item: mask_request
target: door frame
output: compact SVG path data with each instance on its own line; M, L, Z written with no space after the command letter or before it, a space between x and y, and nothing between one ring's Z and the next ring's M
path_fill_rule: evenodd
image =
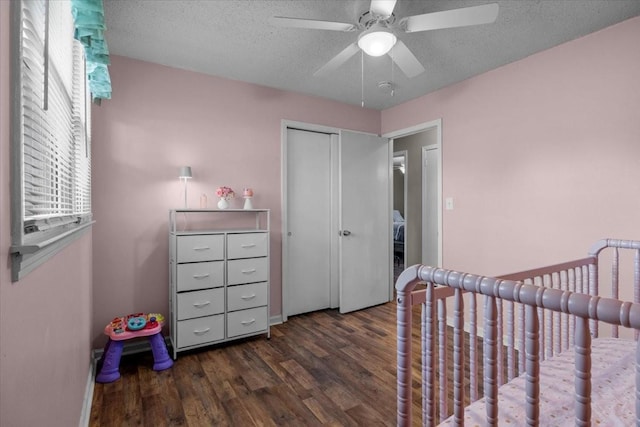
M438 213L437 219L436 230L438 237L438 247L437 268L442 266L442 197L441 184L442 180L441 173L441 153L439 144L430 144L432 145L423 146L421 150L421 171L422 175L421 182L422 192L421 196L422 200L421 212L427 212L427 199L428 181L427 176L428 174L426 162L427 158L427 152L435 150L437 162L435 166L437 168L436 197L436 209ZM423 213L422 220L421 263L426 264L425 254L428 252L426 243L428 232L428 220Z
M341 129L337 128L283 119L281 123L281 190L282 197L281 201L282 223L281 228L282 254L282 267L281 292L282 302L281 312L282 322L286 322L288 318L289 299L288 294L289 286L287 274L289 266L289 249L287 236L288 232L288 215L287 208L288 204L287 179L288 179L287 172L288 156L287 151L287 129L291 128L303 131L326 133L332 135L339 135ZM339 306L338 269L336 263L332 263L331 271L330 296L331 309ZM335 253L337 257L338 244L337 235L331 235L331 244L332 259ZM338 183L336 179L336 182L332 182L332 190L334 194L338 194ZM337 218L332 218L332 228L337 229ZM332 170L332 177L335 171Z
M341 131L345 130L350 132L378 136L377 134L348 129L344 129L304 122L282 119L281 124L281 209L282 216L281 233L282 250L281 255L282 274L281 283L281 319L276 319L282 322L288 321L288 308L289 302L288 293L289 285L287 276L288 266L288 245L286 237L288 232L287 204L287 166L288 162L287 151L287 129L291 128L304 131L319 132L339 136ZM340 293L339 284L339 262L334 262L331 267L331 308L337 308L340 304L339 297ZM336 259L340 261L338 255L339 247L338 236L336 232L331 238L331 246L332 254L335 248ZM385 135L380 136L388 139L389 162L388 169L390 175L392 171L392 159L393 155L391 139ZM393 300L394 294L393 272L391 271L389 283L389 301ZM393 251L393 245L391 229L391 218L388 225L389 241L389 252ZM339 165L339 157L337 162L332 162L332 176L337 176ZM332 190L336 190L334 194L339 195L340 187L338 179L332 183ZM339 230L338 215L332 219L332 224L335 224L335 230ZM387 197L391 197L392 188L389 184ZM337 196L336 200L332 200L332 204L341 202ZM271 324L279 323L272 320Z
M430 130L436 130L436 149L438 150L437 161L438 172L437 177L437 207L438 253L438 267L441 267L443 262L443 244L442 221L442 132L442 118L434 120L406 128L384 134L382 136L391 140ZM425 202L424 189L423 188L422 199L423 206ZM422 160L423 180L424 183L424 160ZM423 216L423 234L425 227ZM434 147L432 145L428 147Z

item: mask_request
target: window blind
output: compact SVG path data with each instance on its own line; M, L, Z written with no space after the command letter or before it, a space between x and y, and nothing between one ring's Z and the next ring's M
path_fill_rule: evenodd
M35 252L76 228L91 221L91 180L90 95L88 89L83 46L74 37L74 22L69 1L23 0L13 4L19 17L18 36L13 38L18 44L17 69L20 107L14 119L14 152L12 168L19 172L11 174L14 178L12 200L12 221L20 223L12 225L13 239L12 252L18 256Z

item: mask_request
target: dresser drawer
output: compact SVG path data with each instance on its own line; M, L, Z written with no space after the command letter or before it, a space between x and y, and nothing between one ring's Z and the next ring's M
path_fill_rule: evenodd
M177 296L177 310L178 320L190 319L191 318L208 316L224 312L224 288L217 288L198 291L179 293Z
M224 286L224 261L211 261L205 262L182 264L177 265L177 291L187 291Z
M265 257L261 258L256 258L233 260L227 261L227 285L233 285L247 283L266 281L268 278L268 259Z
M242 233L240 234L229 234L227 237L227 259L236 259L267 256L268 233Z
M180 348L207 343L224 339L224 313L217 315L181 321L177 322L177 346Z
M256 283L232 286L228 287L227 292L227 311L233 311L268 305L267 304L267 282L262 282L260 283Z
M205 234L201 235L195 235L177 236L177 263L195 262L221 260L224 258L224 235L220 234L208 235Z
M264 330L267 328L267 306L232 312L227 314L227 335L229 338L252 333Z

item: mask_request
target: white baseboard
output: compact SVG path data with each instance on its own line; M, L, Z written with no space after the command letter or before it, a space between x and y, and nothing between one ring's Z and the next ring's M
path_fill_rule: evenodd
M277 314L279 315L271 316L269 322L270 322L270 326L278 325L283 323L283 318L281 314Z
M92 358L90 363L88 376L85 391L81 414L79 422L79 427L88 427L90 419L94 389L95 384L94 380L96 371L96 365L97 359L94 359L92 353Z

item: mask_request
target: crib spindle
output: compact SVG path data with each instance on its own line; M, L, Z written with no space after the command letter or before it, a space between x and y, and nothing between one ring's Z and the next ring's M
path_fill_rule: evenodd
M484 391L486 406L486 417L487 425L494 426L498 426L498 405L497 396L498 392L497 373L497 363L496 359L497 355L496 343L497 327L497 315L496 298L491 296L485 296L485 312L484 317L485 321L484 338L483 345L484 343Z
M575 406L576 426L590 426L591 413L591 337L588 325L587 319L580 317L576 317L575 360Z
M613 248L612 255L611 281L611 297L618 300L619 274L619 249L617 248Z
M543 336L544 350L543 352L544 356L542 360L553 357L553 321L552 312L549 310L540 309L541 313L544 313L541 317L543 323L541 329ZM543 276L543 287L553 288L553 278L551 274Z
M448 416L449 412L448 407L448 390L447 367L448 363L447 350L448 346L447 331L447 309L444 299L438 299L437 302L438 328L438 336L439 364L438 374L439 380L439 415L440 422L444 421ZM454 372L455 374L456 365L454 360ZM454 325L454 334L456 331Z
M411 346L412 326L411 328L412 305L410 299L410 291L401 290L397 290L397 392L397 426L411 426L411 420Z
M521 351L525 348L525 309L523 304L518 304L518 347L520 350L518 356L518 368L520 373L525 372L525 351Z
M426 300L422 307L422 324L421 329L422 333L422 388L423 392L422 413L422 418L425 425L432 426L436 424L435 419L435 356L433 350L435 347L435 331L433 331L433 326L435 322L436 311L434 305L434 285L428 282L426 292Z
M552 324L551 328L553 332L553 355L559 354L562 350L561 313L556 311L551 313L552 320ZM561 289L562 285L561 272L553 273L552 277L553 289Z
M638 341L636 345L635 362L635 373L636 371L635 382L636 387L635 390L635 398L636 420L636 426L640 426L640 341Z
M613 249L612 261L611 276L611 297L615 299L619 299L619 283L619 251L617 247ZM612 325L612 336L618 339L619 330L618 325Z
M539 354L540 360L544 361L546 358L545 349L547 348L545 338L546 338L545 329L545 320L544 309L538 307L538 315L537 317L539 325L538 327L539 341Z
M477 334L478 330L477 319L477 297L475 293L469 294L469 313L470 323L469 346L470 359L469 364L470 368L469 372L470 384L470 398L472 402L478 399L478 364L477 362L478 358L476 353L477 345Z
M573 274L569 278L569 291L576 292L576 285L578 281L579 273L581 271L579 268L575 268L572 270ZM575 318L575 317L570 314L568 324L569 338L568 336L570 346L574 345Z
M560 319L561 325L561 329L560 333L562 342L561 343L561 352L570 347L569 346L568 333L568 321L569 317L567 313L562 313ZM560 274L560 290L564 291L568 291L569 274L570 270L563 270Z
M633 281L634 291L634 302L640 302L640 249L635 250L634 263L634 277ZM640 333L638 330L634 330L634 339L637 341Z
M454 296L454 334L453 353L454 372L453 376L454 386L454 420L456 425L463 425L464 409L464 367L465 363L464 358L464 303L461 290L456 288ZM447 401L446 394L442 400ZM440 419L444 420L442 414Z
M507 377L507 381L511 381L512 379L516 377L516 373L515 346L514 338L515 332L514 327L514 304L511 300L506 302L507 310L507 364L508 368Z
M599 278L598 274L598 268L597 264L592 264L588 266L588 278L587 289L585 289L583 293L587 293L590 295L599 295L598 292L599 288L598 283ZM598 338L598 324L597 320L593 319L589 319L589 329L591 334L594 338Z
M540 388L539 381L539 375L540 351L538 347L540 347L538 314L538 310L532 306L526 304L525 309L526 325L526 341L525 345L526 361L526 411L527 425L536 426L539 424L539 392Z
M497 324L497 335L496 339L497 343L497 367L498 369L496 378L498 385L504 384L504 357L503 334L503 302L500 298L496 298L496 311L498 319Z

